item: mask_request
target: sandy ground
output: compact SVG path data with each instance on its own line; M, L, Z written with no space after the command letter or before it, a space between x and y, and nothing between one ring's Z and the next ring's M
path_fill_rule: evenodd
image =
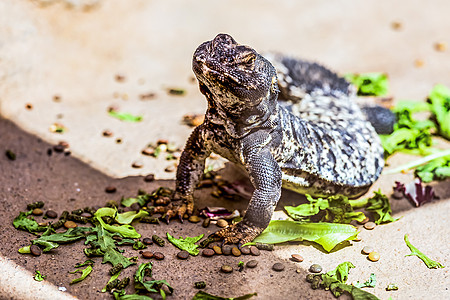
M447 17L450 6L445 0L428 4L418 1L280 1L275 4L269 1L195 1L101 1L94 7L79 6L68 8L63 1L22 1L4 0L0 5L0 152L11 149L18 155L14 162L0 155L0 214L1 258L0 299L56 299L69 294L82 299L112 299L109 295L100 293L107 279L108 266L96 261L94 272L83 282L69 286L73 264L84 260L82 243L64 246L50 254L36 258L17 254L17 249L28 244L32 235L15 230L11 225L13 219L29 202L44 200L47 207L59 212L136 195L139 188L150 192L159 186L174 187L174 173L163 170L174 162L141 155L141 149L163 137L181 147L192 129L180 122L184 114L204 112L205 102L192 78L191 57L197 45L221 32L230 33L239 42L253 46L259 51L279 51L320 62L342 73L349 72L384 71L390 75L390 94L396 99L424 99L436 82L449 86L450 50L436 51L436 43L450 44L448 33L450 21ZM351 273L349 281L367 279L371 272L377 274L378 286L371 291L382 299L450 298L450 287L448 250L450 194L450 183L433 183L441 199L415 210L404 200L392 200L394 217L403 217L395 223L379 226L373 231L361 230L362 241L328 254L308 244L282 245L272 252L262 252L257 269L225 275L217 271L224 262L236 264L240 258L226 257L203 258L194 257L182 262L174 258L177 250L169 245L164 248L165 260L154 264L154 277L172 283L176 290L171 299L190 299L194 294L193 282L200 280L208 282L207 292L229 297L258 291L258 299L332 299L331 293L311 290L304 278L311 263L320 263L327 271L343 261L351 261L356 267ZM144 236L169 233L192 236L215 231L215 226L205 229L197 224L173 222L169 225L135 225ZM409 250L403 241L404 234L409 234L411 242L429 256L448 267L429 271L417 257L405 257ZM410 181L412 174L382 175L371 189L390 194L395 180ZM244 210L247 203L214 200L206 189L198 193L198 206L219 205ZM111 106L144 117L140 123L121 122L106 113ZM47 154L47 149L62 140L69 142L72 155ZM366 244L375 247L381 255L380 262L370 262L359 252ZM278 208L299 202L302 198L294 193L284 192ZM395 155L388 160L389 168L411 160L413 156ZM40 283L29 280L37 268L48 275L47 280ZM62 135L48 130L53 123L60 123L68 129ZM272 263L280 261L286 265L285 271L278 273L271 270ZM230 166L221 173L231 179L241 176ZM291 253L300 253L306 260L301 263L290 262ZM170 95L167 91L170 87L186 90L183 96ZM149 173L155 174L158 180L147 184L142 178ZM391 282L399 284L399 291L386 292L385 288ZM114 184L118 190L115 194L105 194L104 187ZM154 93L154 98L141 100L140 95ZM102 132L107 129L113 133L112 137L103 137ZM143 164L143 168L131 168L136 160ZM138 254L133 250L126 250L129 257ZM57 287L66 287L68 292L58 292Z

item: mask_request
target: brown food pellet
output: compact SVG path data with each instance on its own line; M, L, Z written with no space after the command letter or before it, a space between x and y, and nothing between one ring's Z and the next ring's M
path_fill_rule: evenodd
M34 244L30 246L30 251L32 255L36 256L40 256L42 253L42 252L41 248L36 245L34 245Z
M237 257L241 255L241 251L236 247L233 247L231 251L233 255Z
M297 254L292 254L291 257L293 261L298 262L302 262L304 259L301 255Z
M251 260L247 262L246 265L248 268L254 268L258 265L258 261L256 260Z
M216 245L214 246L212 247L214 248L212 248L216 254L220 255L223 254L221 247L220 247Z
M149 259L153 257L154 256L153 252L149 251L143 251L142 254L143 258L145 258Z
M150 245L153 244L153 240L150 238L145 238L141 241L146 245Z
M216 225L222 228L226 227L227 225L228 227L228 223L227 221L223 219L219 219L219 221L218 219L216 224L218 224Z
M380 254L378 252L372 251L370 254L369 252L368 259L371 261L375 262L379 260L380 258Z
M153 174L149 174L145 176L144 179L145 182L151 182L155 180L155 175Z
M184 250L182 251L180 251L177 255L178 258L184 260L186 260L189 256L189 252Z
M243 248L242 246L240 250L242 254L246 255L250 254L250 247L248 246L244 246Z
M92 216L92 214L88 212L84 212L79 216L86 218L91 218Z
M104 130L102 134L103 134L103 136L107 137L111 137L113 135L112 131L108 130Z
M163 260L165 257L163 253L159 252L155 252L153 255L156 260Z
M377 225L373 222L368 222L364 224L364 228L368 230L373 230Z
M275 263L272 267L273 270L277 272L280 272L284 270L285 268L285 266L281 263Z
M202 256L206 257L210 257L214 255L215 253L216 252L212 249L206 248L208 249L204 249L202 252Z
M52 219L57 218L58 214L55 211L51 210L47 210L45 214L46 217L47 215L47 217Z
M436 42L434 45L435 50L441 52L445 51L447 47L446 43L442 42Z
M69 229L70 228L76 228L77 226L77 224L75 222L71 221L67 221L64 223L64 227Z
M136 161L132 163L132 167L135 168L141 168L143 167L143 163L139 161Z
M163 170L166 172L171 173L169 172L174 172L176 170L176 166L175 165L171 165L167 167Z
M374 251L373 247L369 246L365 246L361 251L362 253L367 255Z
M202 226L202 227L206 228L209 227L210 223L210 218L207 218L203 221Z
M115 80L118 82L124 82L125 80L125 76L121 75L122 74L118 74L116 75L115 76Z
M27 103L25 107L27 108L25 109L31 110L33 107L33 105L29 103Z
M190 221L188 222L194 223L198 223L200 220L201 219L197 216L194 215L190 216L188 220Z
M357 221L357 223L362 225L368 222L369 222L369 218L367 216L365 219L361 221Z
M135 203L133 203L130 207L131 210L134 211L138 211L142 208L141 207L137 202Z
M260 255L260 251L256 246L252 246L251 245L250 250L251 255L255 256L259 256Z
M61 145L55 145L54 147L53 145L53 150L58 153L59 153L63 152L65 148Z
M402 23L398 21L395 21L391 23L391 26L393 30L401 30L403 28L403 24Z
M35 208L34 210L33 208L32 214L38 216L42 215L43 214L43 210L39 208Z
M115 193L117 190L115 186L108 186L105 188L105 192L108 193Z
M122 143L122 139L121 138L117 138L116 141L117 145L118 144Z
M152 147L148 147L141 151L142 154L151 156L154 155L155 152L153 148Z
M230 255L232 250L231 251L232 247L229 245L223 245L222 248L222 253L225 255Z
M225 273L229 273L233 272L233 268L231 266L227 265L223 265L221 268L221 271Z

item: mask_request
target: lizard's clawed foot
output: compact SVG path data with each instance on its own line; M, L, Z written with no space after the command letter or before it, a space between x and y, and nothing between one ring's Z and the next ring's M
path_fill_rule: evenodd
M166 221L167 225L169 223L170 219L176 218L183 222L183 218L186 213L189 216L191 216L193 212L194 208L194 200L193 196L189 196L179 197L175 196L173 201L179 200L183 201L182 202L178 204L174 204L171 208L169 208L163 216L162 218Z
M254 225L247 224L239 221L239 223L232 225L226 227L217 232L212 236L223 239L223 244L238 244L240 248L243 245L252 241L263 231L263 228L260 228Z

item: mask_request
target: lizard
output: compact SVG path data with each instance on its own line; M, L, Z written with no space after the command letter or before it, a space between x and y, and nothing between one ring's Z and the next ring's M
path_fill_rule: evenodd
M242 245L251 241L261 233L268 225L281 194L282 187L304 194L323 197L339 194L354 198L364 194L379 176L384 166L383 149L376 131L356 102L356 88L344 79L321 65L276 54L266 58L248 46L237 43L229 34L218 34L215 38L198 46L193 56L192 69L198 81L201 93L206 97L208 105L203 123L195 128L188 139L181 155L176 175L175 198L184 200L178 212L180 219L184 213L192 214L194 206L194 190L205 170L205 159L213 152L245 169L254 188L249 204L241 222L219 230L213 235L224 242ZM375 111L384 121L389 122L392 118L381 109L376 108L368 111Z

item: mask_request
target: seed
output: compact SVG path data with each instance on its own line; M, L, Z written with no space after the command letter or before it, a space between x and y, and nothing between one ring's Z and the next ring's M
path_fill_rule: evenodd
M137 202L135 203L133 203L130 207L132 211L139 211L141 207Z
M233 272L233 268L231 266L227 265L223 265L221 268L221 271L225 273L229 273Z
M40 256L42 253L42 252L41 248L36 245L34 245L34 244L30 246L30 250L32 255L36 256Z
M48 226L48 222L41 222L37 224L40 226Z
M367 223L368 221L369 223L369 218L367 217L361 221L357 221L357 223L362 225Z
M112 131L108 130L104 130L102 134L103 134L103 136L107 137L111 137L113 135Z
M256 243L255 246L260 250L273 251L274 247L274 245L272 244Z
M214 248L212 248L215 253L219 255L223 254L222 251L221 247L220 247L216 245L214 246L212 247Z
M115 76L115 80L118 82L124 82L125 80L125 76L124 76L120 74L116 74Z
M210 223L210 218L207 218L203 221L202 226L202 227L206 228L209 227Z
M374 251L373 247L369 246L365 246L362 250L361 252L364 254L368 255L369 254Z
M258 261L256 260L251 260L246 263L246 267L250 268L254 268L258 265Z
M140 161L135 161L132 163L132 167L135 168L141 168L143 167L143 163Z
M118 144L122 143L122 139L121 138L117 138L116 141L117 145Z
M353 240L355 242L359 242L363 239L359 236L356 236Z
M190 216L188 220L190 221L188 222L194 223L198 223L200 220L201 219L197 216L194 215Z
M236 247L233 247L231 251L233 255L237 257L241 255L241 251Z
M377 225L373 222L368 222L364 224L364 228L368 230L373 230Z
M309 271L312 273L320 273L322 271L322 267L318 264L314 264L310 266Z
M115 186L108 186L105 188L105 192L108 193L115 193L117 190Z
M228 226L228 222L227 221L223 219L221 219L217 220L217 224L216 222L217 226L218 226L222 228L226 227Z
M177 255L178 258L183 260L187 260L185 259L189 258L189 252L184 250L182 251L180 251Z
M36 209L33 209L32 214L38 216L42 215L43 213L42 209L38 208L34 208Z
M143 258L145 258L149 259L153 257L155 255L150 251L143 251L142 254Z
M145 182L151 182L155 180L155 175L153 174L149 174L145 176L144 179Z
M34 107L33 106L31 103L27 103L25 107L26 107L26 109L30 110Z
M58 214L55 211L51 210L47 210L45 216L47 216L47 217L52 219L57 218Z
M292 254L291 256L291 260L295 261L296 262L302 262L304 259L301 255L297 254Z
M222 248L222 253L225 255L230 255L232 251L232 246L228 245L223 245Z
M260 251L257 247L253 246L252 247L251 245L250 250L251 255L255 256L259 256L260 255Z
M156 235L153 235L152 238L153 242L159 246L162 247L165 245L165 241L163 239Z
M176 170L176 166L175 165L171 165L169 166L164 169L166 173L167 172L174 172Z
M246 255L250 254L250 247L246 246L243 247L242 246L240 250L242 254Z
M446 43L442 42L438 42L434 44L434 46L435 50L441 52L445 51L447 47Z
M285 268L285 266L281 263L275 263L272 267L273 270L277 272L280 272L284 270Z
M71 221L67 221L64 223L64 227L69 228L67 229L72 228L76 228L77 226L77 224L75 222Z
M212 249L206 248L208 249L204 249L202 252L202 256L206 257L210 257L214 255L215 253L216 252Z
M194 284L195 288L200 289L202 289L206 287L206 283L203 281L198 281L200 282L195 282Z
M142 242L146 245L150 245L154 243L153 242L152 239L148 238L144 238Z
M391 23L391 28L394 30L401 30L403 28L403 24L402 23L398 21L395 21Z
M163 253L159 252L155 252L153 255L156 260L163 260L165 257Z
M380 254L377 252L373 251L369 253L368 258L371 261L375 262L379 260L380 258Z
M92 216L92 214L88 212L82 212L80 216L84 218L91 218Z

